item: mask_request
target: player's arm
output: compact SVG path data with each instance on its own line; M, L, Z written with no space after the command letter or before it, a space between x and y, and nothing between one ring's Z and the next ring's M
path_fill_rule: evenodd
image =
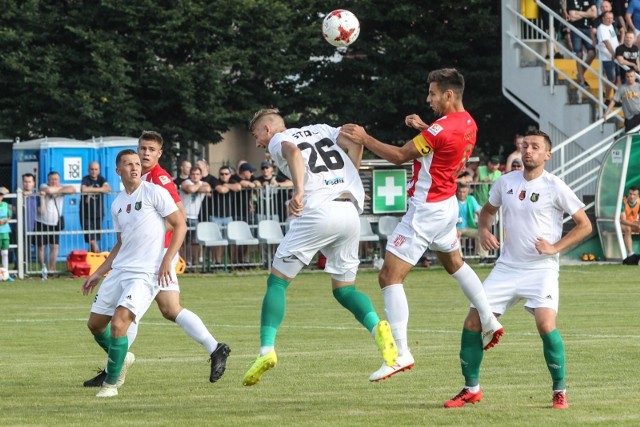
M498 249L500 245L498 240L491 232L491 228L499 208L494 206L487 201L481 210L478 221L478 230L480 243L484 250L489 250Z
M553 255L566 250L580 242L590 234L592 230L592 225L585 212L582 208L572 215L572 217L576 225L556 243L552 244L548 242L544 239L539 237L536 242L535 246L538 253Z
M86 279L82 286L83 295L87 295L93 291L93 290L98 284L102 278L107 273L111 270L112 263L118 253L122 243L121 238L121 233L117 231L117 241L104 262L97 268L93 274Z
M173 229L173 233L167 249L162 261L158 275L158 279L160 286L168 286L172 281L171 272L172 274L172 261L175 256L182 245L186 234L187 228L186 222L182 213L184 210L183 206L181 210L175 211L171 214L165 217L166 223ZM181 202L177 204L179 209L181 208Z
M359 170L363 152L363 146L355 143L346 137L341 134L339 134L336 141L339 147L343 149L347 154L350 159L356 168Z
M383 143L368 134L363 127L355 124L345 124L341 129L341 135L345 136L355 143L362 145L378 156L394 164L398 165L417 158L423 156L418 150L413 141L409 141L401 147Z
M304 163L302 155L297 145L291 142L285 141L282 144L282 154L288 164L294 189L289 205L292 215L299 216L303 209L304 183Z

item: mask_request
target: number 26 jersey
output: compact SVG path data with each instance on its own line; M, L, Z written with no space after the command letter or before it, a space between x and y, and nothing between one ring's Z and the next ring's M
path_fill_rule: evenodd
M353 201L359 213L362 213L364 202L364 189L357 169L344 151L338 146L337 141L340 129L323 124L318 124L297 128L288 129L273 136L268 146L268 150L280 171L291 178L291 173L287 162L282 153L282 142L290 142L297 145L302 154L304 166L304 199L305 209L314 209L346 193L350 193Z

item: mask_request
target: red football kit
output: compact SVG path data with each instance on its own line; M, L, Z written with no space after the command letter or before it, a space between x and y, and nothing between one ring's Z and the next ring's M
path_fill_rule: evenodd
M142 176L142 179L165 188L169 193L176 204L181 201L171 176L158 164ZM165 248L168 248L172 235L172 230L165 233Z

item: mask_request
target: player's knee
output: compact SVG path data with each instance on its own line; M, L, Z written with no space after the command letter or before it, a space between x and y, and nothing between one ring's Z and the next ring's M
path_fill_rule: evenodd
M481 322L477 310L472 308L469 312L464 322L463 328L467 330L480 332L482 329Z
M177 305L173 304L165 304L159 307L161 313L165 319L175 322L176 318L183 308L178 303Z

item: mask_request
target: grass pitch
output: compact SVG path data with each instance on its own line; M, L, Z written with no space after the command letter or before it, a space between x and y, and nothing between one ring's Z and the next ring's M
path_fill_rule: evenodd
M242 377L258 353L260 308L267 274L182 276L182 304L199 315L217 339L228 343L232 350L224 377L215 384L209 383L208 354L176 325L164 320L154 304L143 320L133 350L137 358L117 399L96 399L96 389L83 388L81 383L95 374L106 358L85 326L92 299L81 295L81 279L31 280L0 284L0 425L42 426L153 425L189 426L212 425L304 426L309 425L379 426L420 425L640 425L640 334L637 326L640 301L639 269L631 266L591 266L562 267L559 328L566 345L569 410L552 410L550 381L532 316L517 306L502 317L506 332L500 345L485 354L481 377L484 400L461 409L445 410L442 403L456 394L463 385L458 359L460 330L469 305L453 279L443 269L417 269L410 274L405 285L410 305L409 339L417 367L380 383L369 383L367 377L383 363L372 338L333 298L327 274L302 273L289 288L287 314L277 340L279 366L264 375L260 383L252 387L241 386ZM369 295L382 318L385 314L375 271L362 271L357 286ZM490 268L477 268L482 279Z

